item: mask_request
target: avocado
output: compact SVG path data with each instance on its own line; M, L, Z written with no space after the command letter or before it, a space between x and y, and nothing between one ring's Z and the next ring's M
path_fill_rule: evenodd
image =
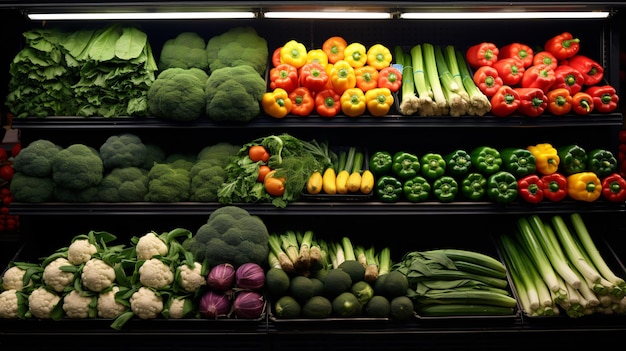
M277 300L274 305L274 313L277 318L296 318L300 316L301 312L301 306L299 302L295 300L292 296L286 295Z
M407 296L397 296L390 301L390 315L394 320L405 321L409 319L413 314L414 310L414 306L411 299Z
M332 304L330 300L323 296L317 295L309 299L302 307L302 316L308 318L312 318L316 319L325 318L329 317L332 313Z
M376 318L388 318L390 315L390 311L391 309L389 300L385 297L381 295L374 295L368 302L365 308L365 312L368 316Z
M329 270L324 281L324 292L327 297L331 299L336 297L340 294L349 290L352 285L352 280L349 274L343 270L338 268Z
M290 284L290 278L288 274L282 269L273 267L269 269L266 273L265 280L265 285L270 296L275 297L280 297L288 293Z
M386 274L387 276L384 281L383 286L383 290L385 295L389 298L406 295L409 288L409 284L406 275L398 271L393 270Z
M365 279L365 268L362 263L355 260L344 260L337 268L344 270L349 274L351 278L353 283L360 281Z
M309 277L301 275L297 275L292 278L290 282L290 286L289 291L290 295L295 298L298 302L302 303L304 302L313 296L313 292L314 284Z
M357 298L364 307L374 295L374 290L370 284L363 280L357 282L353 284L350 290Z
M362 306L355 295L348 291L342 293L333 299L332 304L333 309L333 313L341 317L357 317L361 315L362 310Z

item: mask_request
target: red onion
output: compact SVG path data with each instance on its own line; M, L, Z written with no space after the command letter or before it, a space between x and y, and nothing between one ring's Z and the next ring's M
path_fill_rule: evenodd
M247 319L253 319L260 318L264 310L265 302L263 296L259 293L255 291L241 291L236 294L235 299L233 303L233 310L235 314L238 318Z
M223 263L213 267L210 271L207 278L207 284L212 290L220 292L224 292L229 290L233 288L235 281L235 270L234 266L228 263Z
M216 319L220 317L224 317L229 314L232 306L231 301L228 295L212 291L208 291L200 298L199 309L199 313L204 317L212 319Z
M236 284L238 288L243 289L254 290L258 290L262 288L264 284L265 278L265 274L263 268L259 264L250 262L249 263L245 263L238 267L236 271Z

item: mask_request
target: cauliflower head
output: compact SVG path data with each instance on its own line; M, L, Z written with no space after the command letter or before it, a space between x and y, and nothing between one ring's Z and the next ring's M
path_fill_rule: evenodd
M138 167L144 164L147 153L147 148L138 135L130 133L121 133L123 134L113 135L107 138L104 143L100 145L99 152L105 169L121 168L128 167Z
M185 291L190 293L195 292L203 286L207 284L206 276L202 273L202 265L198 262L194 262L194 267L192 268L185 264L179 266L178 269L180 276L180 285Z
M145 261L138 270L139 274L139 280L143 286L159 289L165 288L171 284L174 280L174 273L170 267L162 261L156 258L152 258Z
M147 260L157 255L163 256L167 255L168 251L168 247L166 243L153 232L148 232L139 238L135 246L136 254L138 260Z
M100 292L110 287L115 281L116 276L114 268L100 259L96 258L93 258L86 262L81 274L81 281L83 286L89 290L95 292Z
M198 229L193 237L184 241L183 246L194 255L195 261L202 262L206 259L208 265L212 267L222 263L228 263L237 266L250 262L262 264L266 262L269 251L269 246L268 242L269 236L267 228L264 223L259 217L250 215L245 209L235 206L223 206L212 212L207 222Z
M115 318L124 312L126 312L128 308L123 304L115 299L115 295L119 290L119 286L113 286L111 289L104 292L101 292L98 296L97 305L97 309L98 317L111 319Z
M167 313L166 317L170 319L179 319L183 318L190 313L192 309L189 305L193 304L190 299L179 297L173 297L168 300Z
M249 65L239 65L241 66L219 68L213 71L205 83L206 103L206 115L211 119L215 121L242 122L248 122L260 114L260 102L264 93L266 92L266 84L265 79Z
M66 257L59 257L54 260L45 266L42 278L45 285L57 292L61 292L67 287L73 284L74 280L74 272L61 271L60 267L67 266L73 266Z
M37 318L44 319L50 319L53 308L61 301L61 297L57 294L49 290L42 286L32 291L28 298L28 303L29 311L31 315Z
M72 242L68 248L67 254L67 258L70 263L74 265L79 265L87 262L91 259L92 255L98 251L96 246L94 244L90 243L88 239L77 239Z
M158 66L161 71L171 68L184 68L182 69L197 68L207 71L209 67L206 50L206 44L205 39L195 32L182 32L174 38L168 40L164 43L160 54Z
M204 89L206 80L209 78L208 74L203 70L196 68L185 69L181 68L170 68L161 72L148 90L147 95L148 108L151 114L158 118L169 119L177 121L191 121L199 119L204 114L206 103Z
M63 305L62 307L65 313L68 318L77 319L84 319L90 317L90 305L94 297L90 296L85 296L80 292L76 290L72 290L67 294L63 298Z
M131 310L135 315L141 319L156 319L163 310L164 305L162 296L157 295L155 291L147 287L140 287L137 291L132 294L129 301L130 303Z
M3 275L1 280L2 284L1 287L5 290L12 290L21 291L24 287L24 276L26 271L21 268L17 266L12 266L5 271ZM26 286L32 286L32 278Z
M19 300L17 295L18 291L14 289L9 289L0 293L0 319L14 319L18 318L19 314Z

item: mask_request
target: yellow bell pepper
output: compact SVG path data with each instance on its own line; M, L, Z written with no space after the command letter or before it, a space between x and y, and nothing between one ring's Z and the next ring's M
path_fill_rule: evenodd
M355 87L345 90L340 99L341 103L341 109L344 114L350 117L356 117L361 115L365 112L366 108L366 100L364 92L360 89Z
M330 80L332 84L332 88L340 95L348 89L356 87L356 77L354 68L345 60L340 60L334 63L330 71Z
M325 69L328 64L328 57L326 53L321 49L313 49L308 51L307 56L307 63L315 62L320 64L321 65L322 65Z
M286 63L298 68L302 67L307 61L307 50L304 44L299 42L295 40L290 40L283 45L280 49L280 53L279 55L281 63Z
M389 88L375 88L369 90L365 93L365 97L367 109L372 115L378 117L386 115L389 111L394 102L394 99Z
M292 106L292 102L289 98L287 91L281 88L277 88L272 91L264 93L262 97L261 104L264 112L271 116L275 118L282 118L286 116L291 110Z
M363 67L367 62L367 49L363 44L359 43L351 43L345 48L344 53L344 60L348 62L353 68Z
M557 172L560 162L560 158L557 151L551 144L547 143L539 143L539 144L528 146L527 149L535 156L536 166L536 170L543 175L548 175Z
M601 181L595 172L587 171L582 171L584 172L575 173L567 177L568 196L575 200L588 202L592 202L596 200L601 196L602 190L602 186Z
M381 44L374 44L368 49L367 54L367 64L374 67L378 70L380 70L391 65L392 59L392 55L389 49L385 46Z

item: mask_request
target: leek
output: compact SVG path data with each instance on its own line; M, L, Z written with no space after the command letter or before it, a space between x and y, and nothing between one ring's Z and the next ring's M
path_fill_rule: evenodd
M287 255L291 262L294 264L297 262L299 255L299 247L295 231L287 230L285 233L280 235L283 250Z
M555 231L564 250L573 266L584 276L588 277L590 281L595 283L600 282L601 278L600 274L585 258L578 247L573 237L564 221L560 215L554 215L552 218L552 223L555 227Z
M284 251L282 247L281 237L277 234L270 234L268 238L268 243L270 247L271 252L276 256L279 261L281 268L287 272L292 273L296 271L293 263Z
M366 259L365 274L365 280L369 282L375 282L379 275L379 269L374 247L372 246L364 251Z
M473 80L473 77L469 70L469 67L466 62L463 52L456 50L456 57L458 64L461 79L464 87L469 94L470 102L470 106L468 111L470 115L475 115L482 116L491 110L491 103L489 98L478 88Z
M520 218L518 221L518 234L520 238L520 242L522 243L524 248L535 264L538 271L550 290L556 292L561 289L561 285L557 279L557 275L550 263L548 258L542 248L541 245L534 236L533 231L527 218Z
M392 264L390 251L389 247L384 247L378 254L378 276L383 275L389 273L392 267Z
M341 246L343 249L344 256L344 260L351 260L356 261L356 257L353 246L350 239L349 238L344 236L341 241Z
M297 269L301 271L304 271L309 269L311 265L311 247L313 236L313 232L310 230L305 231L300 240L299 254L294 264Z
M449 103L445 95L439 75L435 54L435 48L433 44L429 43L422 43L425 73L430 84L432 92L433 92L434 108L435 115L447 115L449 112Z
M411 115L419 111L420 105L420 100L415 93L415 85L413 73L413 65L405 64L402 69L402 84L401 89L402 93L399 107L400 111L403 115ZM410 55L407 54L407 61L411 62L410 61Z
M529 315L533 315L541 304L539 298L536 281L531 280L535 277L528 272L529 266L532 262L526 258L523 251L519 250L516 244L509 236L502 235L500 239L504 261L508 265L511 278L516 289L523 309ZM540 283L546 285L542 280Z
M460 70L456 56L456 48L452 45L447 45L443 53L447 64L452 76L458 87L457 93L462 97L462 99L468 103L470 102L469 95L464 86L461 76Z
M421 116L433 116L435 113L435 104L433 100L433 92L428 80L426 73L422 47L423 46L419 44L412 47L410 51L411 59L413 70L413 78L419 101L419 112Z

